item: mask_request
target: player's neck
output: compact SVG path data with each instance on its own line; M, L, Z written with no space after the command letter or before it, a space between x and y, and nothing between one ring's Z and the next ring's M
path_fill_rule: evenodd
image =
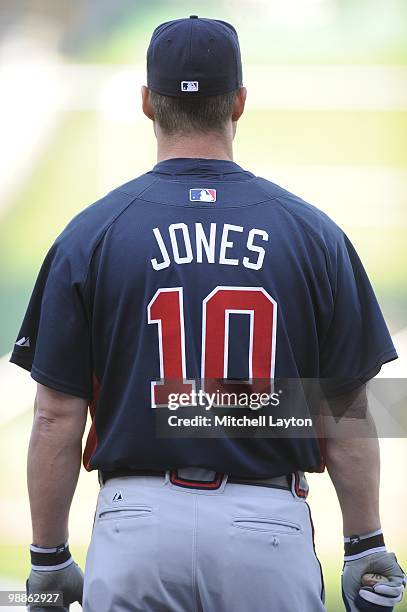
M157 160L158 162L174 158L197 158L227 160L233 161L233 154L232 137L227 133L213 133L204 134L197 133L186 135L180 135L168 136L161 134L157 134Z

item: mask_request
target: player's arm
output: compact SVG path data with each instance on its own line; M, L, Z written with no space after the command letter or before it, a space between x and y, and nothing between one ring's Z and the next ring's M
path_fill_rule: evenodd
M340 419L334 418L326 442L326 463L329 474L336 490L342 513L345 551L342 585L346 609L350 612L355 612L360 609L378 609L370 606L385 606L389 610L402 599L405 578L394 554L386 551L380 520L379 507L380 453L376 430L368 406L365 385L353 392L330 401L330 406L334 416L342 415ZM378 583L373 586L363 586L362 577L370 572L387 578L380 578Z
M81 462L82 440L86 422L87 408L87 400L68 395L38 384L35 405L35 413L28 454L28 487L30 502L34 543L41 547L53 547L65 542L68 536L68 516L71 503L78 479Z
M83 573L70 555L68 544L68 519L70 507L78 479L81 461L82 439L86 423L87 401L73 396L55 391L38 383L35 405L34 419L28 454L28 468L27 472L33 534L33 543L30 548L31 558L31 572L27 581L27 593L61 591L63 595L64 607L57 608L67 610L70 603L77 601L82 602L83 580Z
M332 414L342 416L332 426L326 441L326 465L337 494L343 516L343 532L345 537L375 531L381 528L379 509L380 457L379 445L374 424L369 412L365 385L356 390L330 401Z

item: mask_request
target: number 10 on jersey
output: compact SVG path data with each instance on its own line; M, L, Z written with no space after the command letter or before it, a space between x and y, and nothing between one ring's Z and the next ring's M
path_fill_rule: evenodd
M227 382L228 377L229 317L234 314L243 314L249 317L250 325L248 359L249 383L261 379L263 384L262 391L271 392L272 380L274 377L277 315L277 302L261 287L246 287L217 286L202 302L201 378L203 390L207 393L229 393L233 384L233 393L248 392L247 383ZM187 394L191 396L195 389L195 381L187 380L186 363L186 347L183 288L162 288L157 291L148 306L148 323L158 325L158 347L160 367L160 381L151 381L151 395L152 407L167 406L169 394ZM269 390L263 388L266 380L270 380Z

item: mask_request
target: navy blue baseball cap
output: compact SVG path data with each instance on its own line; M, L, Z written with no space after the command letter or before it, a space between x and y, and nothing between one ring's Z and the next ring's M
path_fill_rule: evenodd
M242 85L242 64L238 37L235 28L227 22L192 15L188 18L179 19L161 24L154 30L147 53L147 85L151 90L160 94L175 97L203 97L219 95L239 89Z

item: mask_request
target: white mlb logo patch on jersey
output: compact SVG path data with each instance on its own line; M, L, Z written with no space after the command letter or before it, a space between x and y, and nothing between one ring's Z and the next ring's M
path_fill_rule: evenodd
M195 92L199 91L199 82L197 81L182 81L181 84L181 91L186 92Z
M207 188L196 188L194 189L190 189L190 201L216 202L216 190Z

